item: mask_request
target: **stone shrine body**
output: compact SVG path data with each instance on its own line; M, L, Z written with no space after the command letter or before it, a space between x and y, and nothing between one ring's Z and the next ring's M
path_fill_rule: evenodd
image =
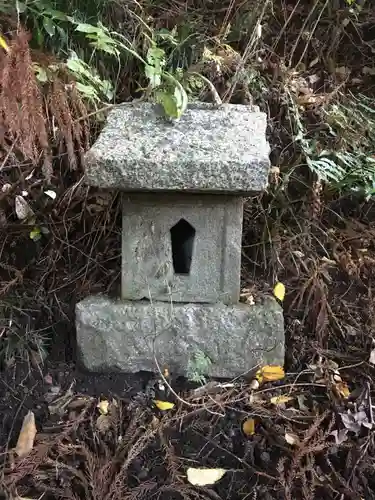
M86 178L89 185L101 188L121 190L123 201L122 254L122 283L121 298L113 300L103 296L91 296L76 305L77 342L83 363L88 370L136 372L141 370L156 371L156 362L185 376L191 358L198 350L210 360L207 376L232 377L245 373L258 364L284 364L284 330L282 309L272 297L265 297L262 303L251 305L239 303L243 206L243 197L264 191L267 187L269 170L269 146L266 140L266 115L253 106L225 104L217 108L203 103L190 104L179 121L172 122L166 119L158 105L146 103L120 105L112 110L105 126L97 141L86 155Z

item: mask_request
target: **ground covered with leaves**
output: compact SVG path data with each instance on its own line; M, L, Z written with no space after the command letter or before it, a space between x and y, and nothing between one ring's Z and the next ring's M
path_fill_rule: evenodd
M47 383L42 414L36 426L33 411L26 413L21 430L8 444L8 452L4 457L2 476L4 488L10 498L25 498L146 499L150 498L179 499L202 498L213 499L232 498L290 499L299 498L373 498L374 478L374 443L372 431L373 422L370 377L360 385L347 382L358 376L357 367L343 364L340 368L334 361L320 358L298 374L268 373L261 377L227 383L210 382L201 388L173 391L174 381L169 378L150 380L140 391L118 396L95 398L76 391L73 383L60 393L52 378ZM111 385L103 390L109 395Z
M374 386L375 355L373 286L375 255L375 109L374 90L375 12L371 2L347 0L303 2L217 0L93 2L36 0L32 2L0 2L0 496L11 500L34 499L267 499L375 499ZM246 200L243 240L242 300L253 303L272 293L276 281L285 284L284 312L286 339L286 365L274 375L253 371L234 381L208 381L203 388L169 374L99 375L84 373L76 363L74 305L86 295L104 292L118 297L120 286L121 222L120 195L87 188L83 176L82 155L93 142L112 104L134 98L158 100L177 91L179 97L259 105L268 116L272 166L269 189L264 195Z

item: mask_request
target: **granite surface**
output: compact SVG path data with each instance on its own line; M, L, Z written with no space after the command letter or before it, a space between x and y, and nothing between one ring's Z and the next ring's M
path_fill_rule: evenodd
M281 308L271 296L261 304L251 305L239 304L234 306L198 304L168 304L163 302L133 301L114 301L102 296L87 298L76 305L77 340L82 363L87 369L98 372L103 371L137 372L143 370L157 372L155 357L161 365L168 366L170 370L183 375L187 374L189 361L197 351L202 352L211 362L207 375L217 377L235 377L249 371L258 364L284 364L284 334L283 313Z
M128 103L117 106L109 114L106 125L91 149L85 155L85 171L88 184L104 188L113 188L128 191L168 191L236 193L248 194L262 191L267 187L270 164L269 156L270 148L266 138L267 116L256 107L243 105L225 104L217 108L205 103L190 104L180 120L171 122L165 118L158 105L145 102L133 104Z

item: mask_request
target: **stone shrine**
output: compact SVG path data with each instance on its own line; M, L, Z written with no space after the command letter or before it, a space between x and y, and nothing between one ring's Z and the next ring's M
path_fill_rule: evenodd
M86 155L85 170L88 184L100 188L121 190L123 199L122 256L122 283L121 298L113 300L103 296L89 297L76 305L77 342L83 364L91 371L157 371L157 363L177 373L186 374L189 361L198 351L210 361L206 376L231 377L245 373L258 364L284 364L284 329L282 309L273 297L265 297L262 302L251 305L239 303L243 206L243 197L261 192L267 187L270 164L268 144L266 140L266 115L253 106L225 104L219 107L201 103L190 104L179 121L168 120L159 106L151 103L120 104L110 112L106 125L96 142Z

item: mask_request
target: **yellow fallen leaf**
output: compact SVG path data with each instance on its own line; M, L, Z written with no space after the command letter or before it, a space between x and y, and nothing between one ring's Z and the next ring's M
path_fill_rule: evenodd
M215 483L221 479L227 471L224 469L216 468L218 469L202 468L187 468L187 479L189 483L196 486L200 486L211 485Z
M297 435L293 433L290 433L286 432L285 435L285 439L287 443L291 445L296 445L300 443L299 439Z
M271 397L270 402L275 405L279 405L284 404L293 400L294 400L294 397L290 396L283 395L279 396Z
M108 414L109 402L110 401L105 400L101 400L97 406L97 407L102 415L106 415Z
M1 47L7 52L9 52L9 47L5 39L1 34L0 36L0 47Z
M15 451L19 457L26 457L30 453L33 448L35 437L37 432L35 424L35 417L33 412L30 410L24 418L23 422L16 446Z
M344 398L348 398L350 394L350 390L346 382L339 382L334 385L334 387L337 392L340 396Z
M283 283L279 282L277 282L273 290L273 292L276 298L282 302L284 300L285 296L285 287Z
M283 379L285 377L285 373L283 367L278 365L266 365L257 371L256 376L256 377L259 381L260 382L264 382L275 381Z
M158 400L154 400L154 403L158 409L164 411L169 410L174 408L175 404L170 402Z
M242 429L244 433L246 436L250 436L254 434L255 432L255 420L251 418L249 418L245 420L242 425Z

